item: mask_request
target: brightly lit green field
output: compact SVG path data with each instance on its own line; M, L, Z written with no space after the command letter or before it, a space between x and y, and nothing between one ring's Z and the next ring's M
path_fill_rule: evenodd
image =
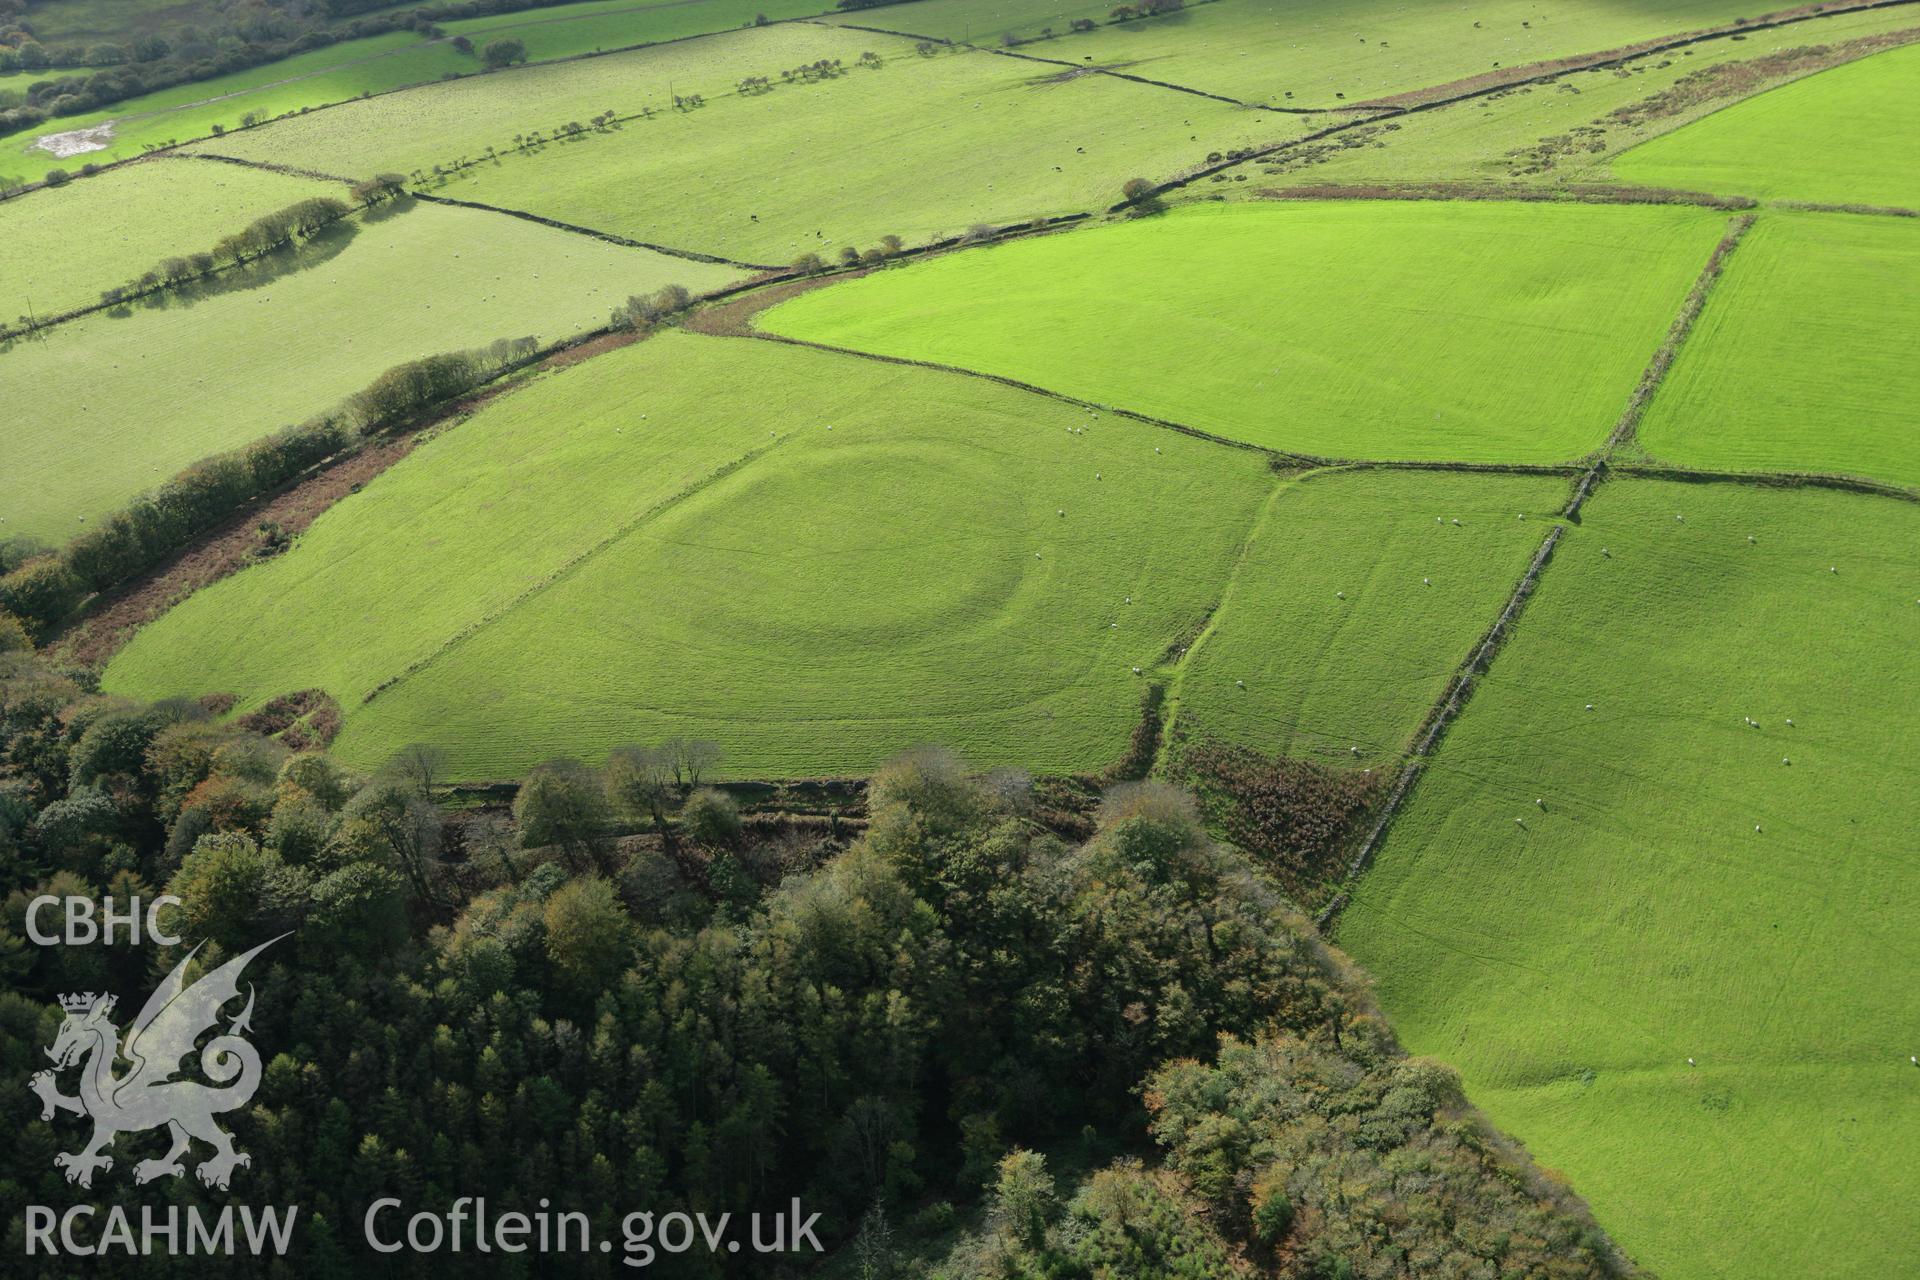
M1446 741L1343 919L1338 940L1378 977L1384 1005L1409 1048L1459 1065L1472 1098L1546 1165L1564 1171L1631 1255L1667 1280L1814 1276L1866 1280L1902 1273L1920 1246L1912 1136L1920 1127L1919 1051L1908 993L1920 979L1920 955L1911 944L1920 888L1911 835L1920 817L1920 705L1912 656L1920 649L1920 506L1823 491L1617 480L1601 489L1547 572L1515 635Z
M789 336L988 371L1267 446L1324 456L1550 463L1578 457L1601 445L1725 224L1725 216L1690 208L1376 203L1197 206L1123 225L1030 240L938 259L805 294L762 315L763 327Z
M1512 590L1569 496L1565 477L1380 471L1321 471L1283 485L1265 511L1208 631L1193 648L1175 685L1180 729L1191 737L1233 740L1272 755L1302 756L1340 767L1377 767L1394 761Z
M154 160L107 172L0 204L0 243L4 243L8 268L0 277L0 317L9 322L30 308L40 315L98 302L102 289L128 284L170 255L204 250L261 215L315 195L343 195L337 186L271 172L217 164ZM153 217L153 210L165 208L165 218Z
M744 75L778 76L782 70L825 58L856 59L862 50L887 40L815 25L790 23L577 61L546 64L411 89L403 93L355 102L194 146L194 150L305 167L331 173L362 175L384 170L411 171L483 156L488 146L511 149L517 136L537 130L544 132L609 111L624 117L644 110L670 113L672 96L699 92L711 99L730 91ZM638 128L653 122L635 121L623 127Z
M1761 218L1739 248L1640 428L1641 446L1662 461L1705 468L1838 472L1920 487L1920 425L1914 411L1920 391L1920 225L1909 220L1852 215L1769 213Z
M169 296L164 306L88 316L0 350L0 403L8 406L6 467L0 471L0 515L6 531L58 543L141 490L208 454L234 447L328 408L394 364L433 353L482 345L496 338L535 335L550 342L596 326L628 295L675 281L696 288L724 281L728 270L613 246L495 214L421 205L378 218L351 222L311 243L297 258L220 276L212 292Z
M1695 124L1627 152L1614 162L1613 170L1625 181L1803 201L1909 207L1920 206L1920 46L1910 45L1812 76L1742 101Z
M107 672L115 691L229 689L249 704L291 689L324 686L347 708L344 758L371 765L410 740L443 743L459 777L513 777L554 754L599 755L618 743L689 732L724 744L729 773L765 778L865 770L904 746L937 739L982 764L1003 760L1062 771L1097 768L1121 756L1137 716L1144 668L1205 613L1274 480L1259 455L1082 411L986 382L769 343L669 334L562 372L490 406L327 513L289 554L204 590L138 636Z
M520 39L531 61L549 60L729 30L751 23L759 13L776 20L818 12L821 0L589 0L576 4L443 23L444 39L427 41L408 31L354 40L247 70L130 99L99 111L50 121L42 129L0 142L0 177L34 177L58 161L43 151L25 151L37 136L116 122L110 145L67 162L102 161L139 154L143 147L207 135L215 124L231 129L256 112L263 118L482 70L478 52L492 39ZM462 54L449 41L464 35L476 46L476 54ZM22 74L21 84L46 77L44 73Z
M1738 39L1726 38L1696 44L1679 53L1648 54L1619 67L1569 72L1547 83L1521 86L1451 108L1396 118L1343 137L1354 145L1306 147L1277 155L1256 171L1290 185L1322 183L1366 184L1432 180L1602 183L1620 180L1607 167L1611 158L1730 104L1743 92L1807 71L1812 64L1774 62L1788 51L1818 47L1837 60L1869 51L1857 41L1886 38L1920 24L1912 9L1892 8L1835 14ZM1672 185L1693 186L1695 178L1676 172ZM1684 79L1711 76L1711 83L1689 80L1690 88L1675 91Z
M891 233L913 244L964 232L971 225L1103 209L1119 200L1123 183L1137 174L1167 175L1203 162L1209 153L1295 136L1305 128L1299 117L1260 113L1103 76L1061 82L1033 75L1034 65L973 50L923 57L892 37L835 31L850 71L834 80L718 100L693 113L673 112L468 170L436 191L647 240L757 262L788 263L801 253L869 246ZM850 65L869 47L891 60L878 70Z
M1300 107L1337 107L1438 85L1500 69L1598 51L1772 11L1765 0L1691 0L1655 5L1624 0L1556 6L1533 0L1491 0L1467 6L1442 0L1317 0L1210 0L1163 17L1110 24L1112 4L1073 0L919 0L910 6L851 13L840 21L992 45L1008 34L1033 42L1019 45L1020 53L1105 67L1251 102ZM1092 33L1069 32L1075 18L1100 23Z

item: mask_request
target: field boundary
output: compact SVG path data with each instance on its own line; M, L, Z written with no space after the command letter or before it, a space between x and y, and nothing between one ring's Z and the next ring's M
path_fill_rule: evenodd
M1683 301L1665 337L1644 369L1620 417L1601 448L1601 460L1609 458L1618 450L1633 442L1642 418L1690 335L1725 267L1726 262L1757 220L1755 213L1744 213L1732 219Z
M1080 408L1092 409L1232 448L1260 453L1285 463L1313 467L1332 465L1341 460L1288 452L1225 437L1188 425L1099 402L1086 400L1008 377L952 365L848 348L751 329L745 336L755 340L768 341L809 348L819 351L981 379Z
M1759 202L1747 196L1722 196L1678 189L1600 184L1570 184L1563 186L1519 187L1440 180L1411 182L1404 184L1332 184L1256 189L1252 194L1257 199L1288 202L1336 201L1490 202L1609 205L1678 205L1706 208L1730 212L1755 208Z
M965 49L1068 69L1081 74L1096 74L1187 94L1245 108L1283 114L1306 115L1328 114L1361 108L1309 108L1280 106L1262 102L1253 102L1193 87L1131 74L1104 66L1078 63L1021 52L1014 48L978 44L971 41L926 35L858 24L822 22L817 18L802 19L823 26L854 30L929 43L953 49ZM1195 6L1212 0L1198 0Z
M298 241L291 240L245 260L215 266L197 275L182 280L162 280L149 287L127 292L111 300L103 299L64 311L32 317L30 323L20 326L0 322L0 355L16 340L39 337L56 328L92 315L132 306L145 300L165 297L289 253L297 255L310 243L341 224L376 212L382 219L405 211L407 197L403 194L398 201L388 200L354 206Z
M479 202L415 192L415 198L428 202L488 212L521 219L547 227L588 237L621 247L637 248L696 262L733 267L756 272L775 272L786 270L783 266L744 262L701 252L637 240L598 230L564 222L533 213Z
M1315 916L1316 924L1325 932L1351 898L1353 882L1366 871L1405 800L1424 771L1426 763L1511 634L1566 529L1558 523L1546 535L1500 613L1452 678L1415 736L1393 788L1368 833L1346 865L1343 886Z
M1360 103L1346 111L1371 110L1371 114L1344 120L1279 143L1231 155L1160 184L1151 194L1157 197L1250 162L1255 162L1350 130L1456 105L1525 85L1551 83L1564 75L1622 65L1675 49L1829 17L1916 4L1919 0L1869 0L1848 6L1796 11L1778 20L1687 34L1623 54L1611 50L1597 56L1600 60L1565 66L1526 78L1481 85L1436 98L1415 100L1401 106L1369 108ZM1407 97L1473 82L1457 81L1427 89L1410 91ZM1118 212L1127 207L1127 201L1111 205L1106 212Z
M1521 65L1511 70L1519 73L1539 66L1552 69L1498 81L1487 87L1494 90L1544 83L1569 73L1599 69L1709 41L1782 28L1825 17L1865 12L1911 4L1917 0L1858 0L1854 3L1818 3L1762 14L1752 19L1737 19L1732 22L1591 53ZM1418 95L1489 81L1497 74L1492 72L1368 101L1358 105L1387 110L1413 110L1425 104Z
M755 462L794 437L798 430L791 430L768 444L758 446L670 493L572 557L492 611L459 629L428 653L408 664L399 672L374 686L359 699L360 706L368 705L382 695L443 658L482 631L519 609L534 597L559 584L592 559L662 515Z

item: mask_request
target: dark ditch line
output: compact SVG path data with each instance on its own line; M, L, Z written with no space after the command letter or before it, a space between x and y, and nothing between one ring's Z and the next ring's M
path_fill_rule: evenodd
M939 45L951 49L967 49L1071 70L1083 74L1095 74L1186 94L1249 109L1285 114L1306 115L1326 114L1359 108L1308 108L1280 106L1243 100L1193 87L1149 78L1098 65L1092 65L1020 52L1014 49L851 23L828 23L809 18L819 25L846 30L853 30Z
M1830 203L1781 200L1769 202L1768 207L1788 211L1903 218L1920 218L1920 210L1896 206L1882 206L1848 203Z
M1224 446L1265 455L1283 465L1312 467L1333 465L1337 460L1284 452L1214 434L1198 428L1102 403L1085 400L1004 376L947 364L887 355L758 331L748 334L751 339L799 346L834 354L976 378L1079 408L1094 410Z
M353 178L320 171L208 152L180 153L155 153L160 158L174 160L203 160L262 170L306 179L351 185L358 181Z
M1332 184L1256 189L1255 198L1282 202L1351 201L1458 202L1618 205L1663 205L1697 207L1729 212L1757 209L1759 201L1747 196L1723 196L1681 189L1590 184L1572 184L1565 186L1516 187L1448 182L1416 182L1404 184Z
M695 251L627 238L610 233L560 221L529 212L472 201L415 192L415 198L427 202L483 211L517 218L554 229L584 236L618 246L643 249L678 258L707 264L728 266L758 272L773 272L783 270L780 266L744 262Z
M1367 870L1393 822L1450 725L1455 721L1509 636L1565 530L1558 524L1547 534L1501 612L1464 663L1455 672L1441 698L1418 731L1394 787L1363 842L1345 867L1345 885L1316 915L1316 924L1325 932L1351 899L1352 883Z
M1864 4L1796 14L1776 20L1678 37L1627 53L1544 72L1534 76L1479 87L1446 96L1400 105L1357 106L1348 110L1368 110L1371 114L1331 125L1296 138L1230 157L1161 184L1151 194L1157 197L1247 163L1256 162L1300 146L1361 127L1436 110L1526 86L1550 83L1567 75L1627 65L1639 59L1690 46L1828 17L1910 5L1920 0L1873 0ZM1110 206L1106 212L1118 212L1130 206L1126 201Z
M729 266L757 272L780 271L781 267L765 264L748 263L690 250L636 240L519 210L477 202L430 194L409 189L409 194L415 199L429 203L440 204L505 215L623 247L644 249L670 256L708 264ZM318 180L353 184L356 179L231 156L203 152L167 158L208 160Z

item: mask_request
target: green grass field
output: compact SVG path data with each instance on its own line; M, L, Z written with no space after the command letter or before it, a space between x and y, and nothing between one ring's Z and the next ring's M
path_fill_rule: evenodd
M496 338L536 335L550 342L596 326L629 294L676 281L697 288L728 279L727 269L616 247L495 214L422 205L322 237L301 254L296 268L223 274L212 294L173 296L168 305L87 316L0 351L0 402L24 410L10 424L7 466L0 476L0 513L6 531L59 543L97 516L203 456L239 445L328 408L391 366L420 356L484 344Z
M1618 481L1602 488L1550 566L1516 634L1441 749L1339 927L1338 941L1379 978L1383 1004L1409 1048L1458 1065L1473 1099L1545 1164L1565 1171L1630 1254L1668 1280L1814 1276L1864 1280L1900 1273L1920 1245L1912 1135L1920 1124L1920 1047L1906 994L1920 977L1912 930L1920 894L1910 835L1920 818L1920 721L1912 656L1920 645L1920 508L1902 502L1819 491Z
M443 23L444 39L428 41L408 31L352 40L237 73L140 96L92 113L54 119L38 130L0 141L0 179L37 178L48 166L117 159L139 154L145 147L204 136L217 124L231 130L255 112L265 118L481 70L479 56L459 53L448 41L464 35L479 49L492 39L521 39L531 61L542 61L729 30L750 24L759 13L776 20L819 12L821 0L587 0L583 3ZM42 134L92 127L116 121L110 146L63 161L29 147ZM19 85L47 77L45 72L20 74Z
M101 290L129 283L170 255L204 250L261 215L315 195L344 195L336 185L236 166L155 160L108 172L0 204L0 242L5 242L9 269L0 280L0 316L10 321L30 308L44 314L98 302ZM151 216L160 207L168 212L164 219Z
M1920 45L1909 45L1813 76L1739 102L1683 129L1632 149L1613 162L1614 172L1626 181L1801 201L1920 207Z
M1251 102L1300 107L1336 107L1428 87L1494 70L1619 47L1636 41L1711 26L1770 10L1758 0L1683 0L1676 4L1611 3L1553 6L1534 0L1488 0L1469 6L1437 0L1326 0L1309 5L1280 0L1212 0L1164 17L1109 24L1113 4L1070 0L920 0L908 7L850 14L841 21L993 45L1008 33L1028 41L1018 52L1105 67ZM1069 33L1074 18L1101 23L1093 33ZM1049 26L1056 33L1053 39L1036 38Z
M1920 226L1909 220L1846 215L1769 213L1762 217L1740 246L1639 430L1643 449L1663 461L1704 468L1838 472L1920 487L1920 432L1912 408L1920 399L1920 367L1913 355L1920 338Z
M1309 473L1279 490L1260 522L1210 628L1190 652L1176 685L1179 727L1193 737L1220 739L1341 767L1376 767L1396 760L1452 675L1500 609L1570 494L1564 478L1427 472L1324 471Z
M1305 128L1299 117L1262 113L1099 76L1061 82L1033 75L1034 65L971 50L925 58L890 37L837 32L848 65L869 47L891 60L880 70L856 67L833 81L717 100L699 111L663 115L465 171L437 191L639 238L756 262L785 263L808 251L831 254L846 243L865 249L889 233L915 244L963 232L976 221L996 224L1104 208L1119 200L1124 181L1139 174L1166 175L1202 163L1210 153L1297 136Z
M194 150L296 165L331 173L362 175L384 170L411 171L483 156L488 146L511 148L517 135L551 129L610 110L623 117L647 109L669 113L672 94L702 93L711 98L733 90L739 78L757 73L777 77L783 69L826 58L856 59L862 50L887 39L805 24L786 24L602 57L540 65L420 87L403 93L343 105L197 145Z
M554 754L597 756L618 743L689 733L722 742L733 775L791 776L864 770L915 742L940 740L982 765L1008 760L1055 770L1095 769L1120 757L1137 716L1144 667L1204 613L1273 480L1258 455L1088 413L978 380L760 342L669 334L545 379L426 446L322 518L290 554L204 590L138 636L108 670L115 691L231 689L248 705L293 688L325 686L348 710L339 752L363 766L416 739L444 743L458 777L509 777Z
M1725 224L1724 216L1694 209L1376 202L1368 203L1199 206L1118 226L945 257L806 294L762 315L764 328L791 336L988 371L1267 446L1323 456L1551 463L1578 457L1601 445Z

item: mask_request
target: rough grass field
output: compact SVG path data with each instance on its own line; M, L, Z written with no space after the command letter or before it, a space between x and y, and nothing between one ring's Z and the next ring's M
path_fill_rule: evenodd
M254 68L125 100L100 111L51 120L41 129L0 142L0 177L20 181L58 162L44 151L28 150L36 137L115 122L108 147L76 157L73 162L119 159L138 154L147 147L207 135L216 125L233 130L251 115L265 118L482 70L478 53L490 40L520 39L531 61L549 60L739 28L763 13L775 20L818 12L821 0L657 0L588 0L584 3L442 23L443 37L429 40L407 31L347 41ZM462 54L449 42L463 35L475 44L476 54ZM22 73L22 84L48 74Z
M1907 207L1920 206L1920 47L1910 45L1827 71L1737 103L1694 124L1630 150L1614 161L1613 170L1624 180L1651 185L1678 186L1781 199Z
M1177 678L1178 726L1191 737L1227 739L1272 755L1292 755L1344 767L1375 767L1396 760L1456 669L1502 606L1568 497L1569 481L1562 477L1421 472L1327 471L1310 473L1280 488L1263 515L1208 630L1197 640Z
M263 268L224 273L205 292L165 295L160 305L88 316L0 350L0 402L9 406L7 465L0 475L0 515L7 531L61 543L94 517L194 461L327 409L392 365L430 354L533 334L551 342L597 325L626 296L674 282L697 288L727 279L729 270L609 245L495 214L421 205L387 216L341 224L293 257L274 259Z
M993 45L1009 33L1025 41L1019 52L1105 67L1248 101L1298 107L1339 107L1540 61L1605 50L1646 39L1715 25L1768 10L1754 0L1684 0L1676 4L1610 3L1552 6L1533 0L1485 0L1468 6L1437 0L1382 5L1376 0L1324 0L1310 5L1281 0L1208 0L1167 16L1110 24L1112 4L1051 0L920 0L909 7L847 15L843 21ZM1101 24L1091 33L1070 33L1075 18Z
M1920 225L1908 220L1834 214L1764 214L1739 248L1640 428L1640 445L1660 460L1703 468L1839 472L1920 487L1920 429L1913 408L1920 400L1920 365L1913 357L1920 340Z
M1295 136L1305 128L1299 117L1261 113L1104 77L1057 78L1034 74L1034 65L973 50L922 57L891 37L838 32L848 72L823 84L777 85L771 93L722 98L697 111L667 114L466 170L437 191L634 237L757 262L784 263L807 251L831 255L844 244L866 249L889 233L917 243L964 232L976 221L995 224L1105 208L1120 199L1122 184L1139 173L1166 175L1203 163L1209 154ZM869 47L890 59L880 70L851 65Z
M108 669L107 686L126 693L218 689L240 693L243 707L292 689L325 686L348 711L338 750L364 766L417 739L444 744L460 777L509 777L556 753L596 756L622 742L693 733L724 744L730 774L790 777L866 769L908 745L937 739L983 765L1003 761L1062 771L1100 768L1121 756L1137 719L1145 668L1205 613L1273 479L1259 455L1083 411L974 379L759 342L668 334L548 378L491 406L329 512L288 555L206 589L138 636Z
M1628 149L1684 126L1755 91L1902 36L1916 25L1915 11L1904 7L1830 14L1781 29L1700 43L1681 51L1642 56L1621 66L1568 72L1547 83L1520 86L1452 107L1385 121L1275 155L1257 170L1288 184L1407 182L1428 180L1511 181L1530 185L1615 182L1607 162ZM1690 185L1689 175L1673 174L1676 184Z
M0 243L4 243L8 268L0 278L0 316L9 321L30 310L43 315L98 302L101 290L129 283L171 255L203 250L262 215L311 196L344 194L336 185L237 166L155 160L115 170L0 204Z
M1551 463L1574 458L1600 446L1725 224L1725 217L1694 208L1377 203L1197 206L1119 226L1019 242L884 272L801 296L762 315L763 327L790 336L991 372L1271 447L1323 456Z
M1814 490L1617 481L1602 488L1551 564L1513 639L1449 736L1342 921L1338 940L1379 978L1383 1004L1409 1048L1459 1065L1474 1100L1546 1165L1565 1171L1628 1252L1668 1280L1877 1277L1900 1273L1920 1245L1912 1135L1920 1125L1919 1046L1908 993L1920 978L1912 926L1920 901L1911 834L1920 818L1920 707L1912 655L1920 645L1920 506Z

